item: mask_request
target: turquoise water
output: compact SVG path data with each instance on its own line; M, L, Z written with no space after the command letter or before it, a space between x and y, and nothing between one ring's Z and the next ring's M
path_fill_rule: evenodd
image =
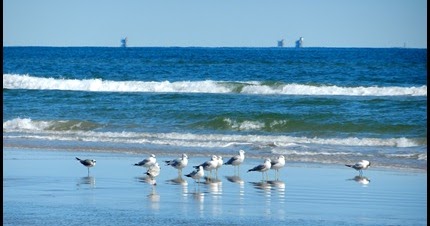
M427 169L427 49L307 48L300 49L280 48L97 48L3 47L3 147L28 147L40 149L99 151L103 150L132 153L143 153L152 152L175 155L183 152L206 156L211 153L232 154L243 148L248 155L259 157L284 153L289 161L325 163L349 163L368 158L376 166L403 168Z

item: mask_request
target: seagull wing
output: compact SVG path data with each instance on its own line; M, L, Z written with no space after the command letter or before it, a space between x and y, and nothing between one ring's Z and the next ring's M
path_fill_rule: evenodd
M229 165L236 161L241 157L239 156L235 156L231 157L226 163L223 164L228 165Z

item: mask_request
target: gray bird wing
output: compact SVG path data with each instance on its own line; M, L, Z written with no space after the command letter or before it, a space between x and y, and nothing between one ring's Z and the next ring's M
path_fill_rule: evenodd
M260 171L264 169L265 167L265 165L259 165L255 167L250 170L251 171Z

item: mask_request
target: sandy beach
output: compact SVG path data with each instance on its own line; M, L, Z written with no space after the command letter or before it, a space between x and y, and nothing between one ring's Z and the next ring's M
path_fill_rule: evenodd
M3 148L3 225L251 225L271 224L284 225L427 225L427 171L410 171L373 167L365 171L362 178L356 177L359 172L341 165L308 164L289 162L287 157L287 164L280 172L279 180L274 180L275 171L269 171L269 182L262 182L261 172L245 172L250 168L262 163L262 159L246 158L240 168L239 175L234 175L234 168L230 166L222 166L218 173L218 179L211 183L196 184L191 178L183 177L183 182L179 183L177 170L164 164L164 160L171 160L177 156L156 156L161 168L161 174L157 177L155 186L148 183L144 176L145 169L133 165L148 156L121 153L46 151ZM183 174L191 172L193 166L204 162L210 158L189 156L189 165L183 170ZM86 169L74 157L97 159L97 165L90 169L89 177ZM227 159L232 156L223 156Z

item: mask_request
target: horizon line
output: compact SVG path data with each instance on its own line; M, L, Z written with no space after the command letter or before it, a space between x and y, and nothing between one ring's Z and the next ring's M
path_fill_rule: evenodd
M294 49L317 48L352 48L375 49L394 49L392 48L401 49L427 49L427 47L407 47L401 46L395 47L397 46L389 47L358 47L350 46L352 47L340 46L337 47L333 46L311 46L299 47L289 46L285 47L271 46L129 46L125 47L119 46L84 46L86 45L80 46L58 46L38 45L3 45L3 48L8 47L30 47L61 48L119 48L123 49L132 48L263 48L286 49Z

